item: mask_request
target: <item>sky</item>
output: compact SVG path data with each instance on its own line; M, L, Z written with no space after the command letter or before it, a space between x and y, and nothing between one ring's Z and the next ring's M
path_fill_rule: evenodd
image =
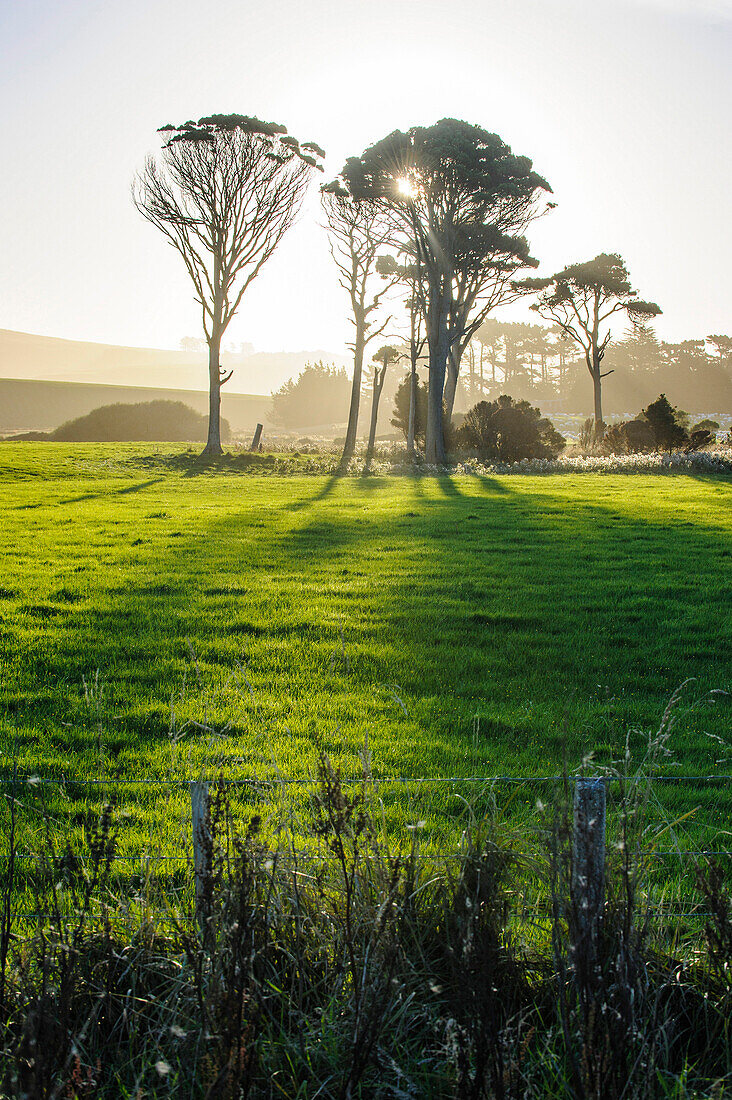
M267 4L241 0L117 0L5 0L0 6L0 91L4 136L0 196L0 328L127 345L176 348L181 337L200 335L200 314L180 258L134 208L129 193L134 174L160 145L157 126L218 112L240 112L283 123L300 140L315 140L326 149L326 179L336 175L345 159L392 131L452 116L485 126L534 163L553 188L557 209L532 227L529 237L542 274L605 252L621 252L640 296L657 301L663 311L656 328L667 341L732 331L732 233L729 212L732 165L729 137L732 82L732 0L452 0L270 0ZM347 299L339 287L322 226L315 183L299 219L249 291L225 339L250 342L259 350L343 349L350 334Z

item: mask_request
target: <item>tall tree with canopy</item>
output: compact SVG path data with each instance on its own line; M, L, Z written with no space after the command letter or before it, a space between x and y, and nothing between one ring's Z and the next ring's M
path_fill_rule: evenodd
M391 229L379 205L368 200L356 201L340 181L336 180L321 187L321 201L328 229L331 253L338 269L340 284L349 295L354 329L354 339L350 347L353 352L354 364L347 429L341 460L341 471L346 470L355 450L365 349L370 341L382 334L390 318L375 326L374 319L392 280L386 285L380 282L378 291L372 290L377 256L391 238Z
M313 142L301 144L281 125L238 114L216 115L174 126L170 123L159 129L166 136L160 157L149 157L133 186L133 198L140 213L161 231L182 257L202 313L203 327L209 351L209 413L208 438L203 454L221 455L220 406L221 387L232 377L220 367L221 340L247 289L296 218L310 177L325 152Z
M538 300L530 307L543 317L550 320L582 349L593 382L595 433L601 436L604 429L602 406L602 379L612 372L601 369L606 350L611 340L610 317L625 313L634 329L662 312L657 304L639 299L630 284L630 278L624 261L619 254L600 254L590 261L569 266L551 277L526 279L517 284L520 289L538 292Z
M462 337L468 314L478 299L494 282L510 295L516 294L509 277L528 261L528 248L520 233L537 213L538 195L550 186L533 171L530 159L514 155L498 136L460 120L444 119L428 127L413 127L406 132L396 131L346 163L341 176L355 200L370 199L385 209L420 272L429 354L428 414L425 455L428 464L444 463L443 406L448 359L452 348Z

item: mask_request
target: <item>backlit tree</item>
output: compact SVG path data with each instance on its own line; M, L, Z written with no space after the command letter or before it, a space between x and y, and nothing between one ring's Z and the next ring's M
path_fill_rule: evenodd
M163 125L164 145L159 157L150 157L133 185L133 198L140 213L160 230L181 256L193 284L209 352L209 421L207 442L203 454L221 454L220 391L232 375L222 370L220 362L221 340L246 291L295 219L311 175L318 167L324 151L313 143L300 144L283 126L236 114L209 116L177 126Z

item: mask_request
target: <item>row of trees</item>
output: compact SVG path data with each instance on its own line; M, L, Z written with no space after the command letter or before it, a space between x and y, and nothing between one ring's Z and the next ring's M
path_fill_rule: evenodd
M465 410L478 401L505 393L576 413L586 409L592 397L592 385L584 361L578 358L576 346L555 326L514 322L508 323L489 318L475 334L464 353L456 407ZM659 342L651 326L644 325L609 343L603 362L604 369L613 375L612 385L603 395L603 411L625 412L646 402L664 388L672 393L675 401L682 406L703 410L726 408L732 403L732 338L720 335L675 343Z
M601 426L603 364L611 337L610 325L621 313L636 328L660 312L659 307L636 296L621 256L607 253L546 278L521 278L523 271L537 267L525 234L533 222L553 208L550 184L534 171L530 158L515 155L497 135L463 121L444 119L433 125L394 132L346 162L339 176L321 189L333 255L351 304L354 365L343 465L351 459L356 441L365 350L392 323L383 306L399 299L406 312L411 373L411 420L417 391L417 365L424 352L428 376L424 458L437 465L445 461L445 428L451 421L461 369L472 340L496 309L525 295L535 295L534 309L580 352L593 382L596 425ZM194 286L209 352L209 432L206 452L220 453L220 390L231 375L220 368L221 340L247 289L294 220L313 172L322 169L323 150L313 142L301 143L281 126L242 115L216 115L160 128L166 138L160 158L149 158L133 189L139 211L160 230L181 255ZM389 351L373 381L372 435L387 366L397 356Z

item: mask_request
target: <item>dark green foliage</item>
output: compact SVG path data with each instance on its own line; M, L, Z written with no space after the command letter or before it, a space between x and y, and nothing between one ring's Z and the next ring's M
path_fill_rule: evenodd
M393 415L391 424L403 433L405 440L408 435L411 382L411 373L407 373L395 392ZM415 418L415 441L421 448L424 444L427 410L427 383L418 381L416 389Z
M643 416L652 429L656 449L670 451L686 445L689 441L689 436L683 424L682 417L678 410L671 405L663 392L656 400L643 410Z
M513 398L504 395L491 402L480 402L466 414L464 422L458 433L458 444L476 452L479 458L511 462L527 459L556 457L564 447L565 441L547 418L542 417L539 409L533 407L525 400L514 402Z
M622 421L612 425L607 429L602 440L602 452L608 454L625 454L648 453L654 449L655 437L651 425L645 419L635 419L628 421Z
M694 429L689 432L685 448L687 452L706 450L714 444L716 437L714 433L705 429Z
M197 442L206 439L207 419L182 402L163 400L134 404L115 404L101 407L84 416L65 423L48 436L52 440L66 442L91 441L97 442L126 441L175 441ZM230 435L229 423L222 419L222 438L226 442Z
M291 379L272 395L272 420L285 427L299 427L309 425L325 425L344 422L347 418L351 384L344 369L318 362L306 366L297 379Z
M705 418L692 426L692 431L697 430L703 430L716 431L721 427L718 421L709 418Z

